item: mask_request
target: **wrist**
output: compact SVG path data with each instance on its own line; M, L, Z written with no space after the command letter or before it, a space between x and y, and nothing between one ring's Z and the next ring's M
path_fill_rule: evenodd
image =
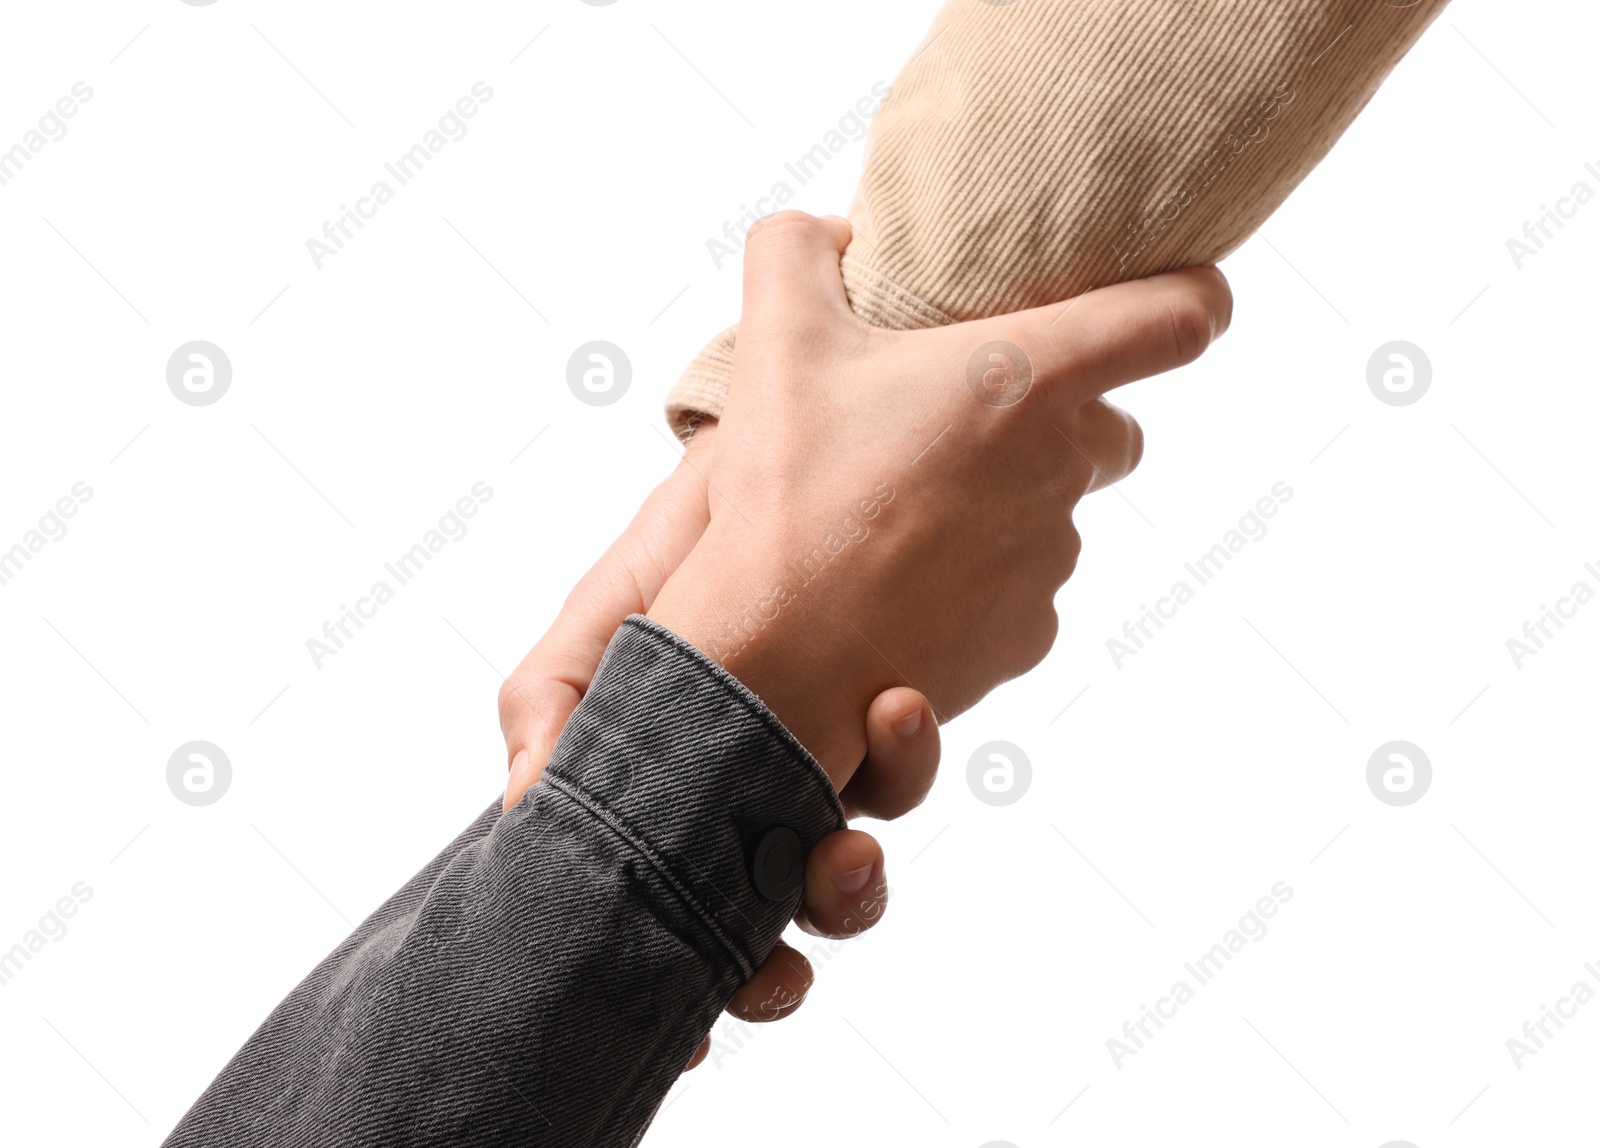
M708 535L666 583L647 615L708 655L754 693L817 760L838 786L859 764L865 753L865 715L872 698L898 680L881 681L882 673L855 648L871 653L857 639L853 645L840 639L838 620L813 618L814 610L772 573L782 566L718 543Z

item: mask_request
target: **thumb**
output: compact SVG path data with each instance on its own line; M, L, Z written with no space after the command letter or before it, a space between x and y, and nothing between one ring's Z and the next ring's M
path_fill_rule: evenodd
M775 323L787 328L810 319L834 320L852 317L840 272L840 258L851 240L850 222L838 216L814 217L801 211L785 210L757 221L748 234L745 250L741 325Z
M1196 360L1231 324L1233 300L1226 278L1213 266L1175 271L1094 290L1068 301L948 328L963 333L965 344L1003 343L1023 356L1035 385L1048 387L1055 399L1073 406L1087 403L1122 385L1172 370Z
M629 594L624 584L608 574L607 567L616 565L604 558L571 593L553 626L501 685L498 702L501 725L511 759L503 807L510 810L540 777L558 738L586 690L605 647L616 628L629 613L636 611L637 593Z
M629 614L646 612L662 585L703 534L709 515L704 483L691 463L685 463L654 490L624 532L571 591L553 625L503 683L499 695L499 715L511 765L502 808L511 809L538 780L565 725L580 702L613 635ZM709 449L714 423L699 429L689 452Z

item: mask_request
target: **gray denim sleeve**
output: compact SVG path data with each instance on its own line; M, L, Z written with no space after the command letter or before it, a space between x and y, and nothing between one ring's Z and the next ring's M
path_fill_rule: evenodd
M815 842L845 823L826 773L752 694L690 645L645 618L632 617L619 629L540 782L503 817L497 802L337 947L266 1019L165 1141L170 1148L261 1148L265 1146L462 1145L612 1146L637 1144L668 1090L731 996L770 952L800 902L799 866Z

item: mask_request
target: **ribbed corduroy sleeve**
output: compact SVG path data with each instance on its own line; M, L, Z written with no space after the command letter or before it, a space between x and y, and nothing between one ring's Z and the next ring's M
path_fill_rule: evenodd
M1322 159L1447 0L949 0L871 125L862 179L849 214L856 233L842 264L852 308L869 323L897 330L942 325L1065 300L1092 288L1177 268L1214 263L1241 245ZM700 415L720 415L730 381L735 327L704 348L668 398L668 419L684 434Z
M749 691L698 651L647 619L634 616L617 632L539 782L504 816L497 802L330 954L270 1015L171 1133L166 1148L268 1148L437 1146L587 1148L633 1145L732 994L769 954L800 901L805 852L845 821L825 772Z

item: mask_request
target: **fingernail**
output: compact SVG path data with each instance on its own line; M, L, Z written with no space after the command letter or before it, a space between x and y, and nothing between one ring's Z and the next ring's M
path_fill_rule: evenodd
M869 864L834 878L835 887L843 894L854 894L859 892L866 884L870 878L874 865Z
M905 717L893 723L893 729L900 737L908 739L916 735L922 725L923 713L920 707Z

